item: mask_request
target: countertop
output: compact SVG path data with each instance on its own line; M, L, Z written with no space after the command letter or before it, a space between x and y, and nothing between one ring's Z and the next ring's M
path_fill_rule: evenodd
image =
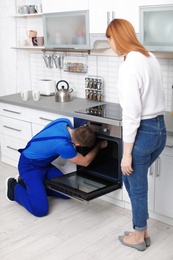
M62 103L58 102L55 102L55 96L40 96L40 100L35 102L32 98L31 93L30 91L29 98L27 101L22 101L20 93L3 96L0 97L0 102L3 103L19 106L25 107L27 108L39 110L57 114L61 114L63 116L68 116L81 118L107 124L117 125L121 125L121 122L114 120L104 118L91 115L88 115L77 113L75 111L95 106L108 103L109 102L100 102L89 100L83 98L79 98L73 97L72 101Z
M76 113L75 111L82 109L88 108L90 107L108 103L109 102L99 102L85 99L81 98L77 98L73 97L73 99L69 102L62 103L56 102L55 101L55 96L41 96L39 101L34 101L31 96L31 92L30 91L30 96L28 100L26 101L22 101L20 93L10 95L2 96L0 98L0 102L29 108L48 112L53 113L61 114L64 116L69 116L81 118L98 122L115 125L121 125L121 122L114 120L104 118L91 115L87 115ZM170 135L173 135L173 117L169 111L165 111L165 119L167 131Z

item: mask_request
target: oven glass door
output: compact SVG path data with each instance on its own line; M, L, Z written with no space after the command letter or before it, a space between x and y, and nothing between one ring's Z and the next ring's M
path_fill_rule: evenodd
M77 171L70 173L64 175L50 180L46 180L45 184L48 188L62 193L68 196L73 198L77 198L78 200L87 201L94 199L113 191L121 188L122 184L121 172L120 168L121 148L121 140L113 138L109 138L109 140L107 139L108 144L106 148L100 150L95 158L88 167L77 166ZM85 155L93 148L88 148L78 147L77 151L84 155ZM97 138L101 138L97 136Z
M82 170L74 172L73 172L60 177L55 178L48 180L45 181L45 184L48 189L51 189L57 191L70 197L73 198L83 201L89 201L96 198L118 189L121 187L121 183L117 181L118 182L109 181L102 178L100 178L91 174L87 172L83 172Z

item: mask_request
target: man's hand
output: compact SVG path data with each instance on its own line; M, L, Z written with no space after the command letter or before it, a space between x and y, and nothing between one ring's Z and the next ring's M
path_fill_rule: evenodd
M107 147L108 143L107 140L101 140L97 142L96 146L98 146L98 149L102 149Z

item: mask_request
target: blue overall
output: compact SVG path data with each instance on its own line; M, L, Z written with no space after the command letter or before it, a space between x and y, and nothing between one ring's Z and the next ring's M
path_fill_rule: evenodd
M64 175L61 171L50 163L55 160L59 155L52 156L45 159L44 160L32 159L27 158L23 153L33 142L41 142L46 140L55 139L55 140L60 139L68 139L64 136L57 136L41 137L39 138L36 136L54 125L58 123L65 123L69 124L70 120L63 119L61 120L57 120L51 123L35 136L27 145L24 149L19 149L20 154L21 152L18 168L20 175L26 186L26 188L19 184L15 185L14 194L14 200L23 206L31 213L36 216L41 217L47 215L49 209L47 196L54 196L62 198L69 198L59 193L46 189L44 184L44 180L53 178ZM77 155L76 149L74 155Z

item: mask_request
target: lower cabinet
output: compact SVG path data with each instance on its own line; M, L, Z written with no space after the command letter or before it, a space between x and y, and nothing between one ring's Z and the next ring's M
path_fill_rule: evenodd
M173 193L173 175L172 171L173 167L173 137L169 136L168 135L166 146L164 150L160 156L156 161L153 166L153 170L151 174L149 176L149 188L150 192L149 196L150 202L150 210L170 218L173 218L173 205L172 201Z
M27 142L32 136L32 132L31 123L23 120L4 116L0 116L0 121L1 119L0 126L0 130L1 150L1 161L11 165L15 167L17 167L18 161L20 154L18 151L19 148L23 148L25 147Z
M18 151L19 148L24 148L29 140L36 134L40 131L49 123L54 120L58 118L66 118L70 120L73 125L73 117L69 117L58 114L51 113L33 109L25 108L8 104L4 104L0 103L0 130L1 152L1 161L10 165L17 167L20 154ZM68 161L63 159L59 157L58 159L53 162L63 173L68 173L76 170L76 166Z

